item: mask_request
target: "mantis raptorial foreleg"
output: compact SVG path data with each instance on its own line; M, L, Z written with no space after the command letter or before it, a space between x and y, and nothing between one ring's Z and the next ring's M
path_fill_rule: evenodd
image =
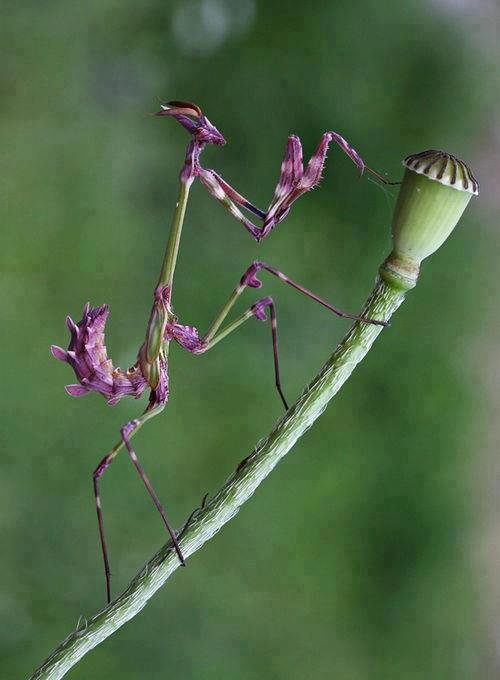
M259 209L235 189L214 170L203 168L199 162L195 165L195 173L208 191L215 198L229 211L231 215L241 222L253 237L259 242L277 225L286 217L293 202L302 195L317 186L320 181L330 143L335 142L353 162L361 172L365 170L387 184L394 184L367 166L354 148L340 135L332 130L323 134L317 148L304 169L301 142L297 135L290 135L287 141L279 178L274 195L266 211ZM262 220L262 226L257 226L242 213L238 206L242 207Z
M200 168L198 172L199 179L208 192L222 204L235 219L242 223L249 233L258 241L262 238L263 228L256 225L244 215L238 207L240 205L252 212L260 218L265 220L265 213L257 208L241 195L226 182L213 170L207 170Z

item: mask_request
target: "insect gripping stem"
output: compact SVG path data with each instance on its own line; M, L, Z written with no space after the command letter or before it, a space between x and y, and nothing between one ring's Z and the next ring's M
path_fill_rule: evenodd
M303 434L309 429L370 349L383 327L356 321L337 349L321 370L268 436L243 462L215 496L196 515L178 543L185 559L198 550L235 516L240 508ZM32 676L30 680L59 680L83 656L141 611L154 594L180 566L178 556L172 552L172 543L170 542L153 556L124 592L108 606L67 637L63 642ZM404 299L404 292L391 284L379 279L363 311L364 315L387 322ZM227 452L230 460L241 460L241 452Z
M146 360L154 359L157 351L161 369L159 383L152 391L149 405L141 418L126 425L122 430L122 438L136 467L161 514L172 539L156 553L119 597L69 635L32 676L31 680L58 680L88 652L137 614L186 558L199 549L230 521L282 458L312 425L369 351L376 339L403 301L407 291L416 285L421 261L437 249L453 230L472 195L478 193L479 186L468 166L449 154L430 150L405 159L406 172L396 208L393 226L393 251L380 268L380 274L360 316L320 371L270 433L236 468L235 472L207 504L203 504L178 535L173 531L130 443L131 436L146 419L163 407L168 394L168 386L165 361L155 333L149 333L150 347L146 347ZM71 324L74 348L66 353L58 347L53 350L56 357L74 362L75 370L92 388L106 395L100 383L107 375L84 373L83 358L93 359L95 345L86 342L90 338L103 336L102 309L92 315L87 309L90 321L83 319L80 325ZM170 293L189 188L189 181L183 187L181 173L181 190L158 288ZM215 340L220 323L241 290L238 286L209 332L211 340ZM200 135L216 135L205 120L203 129L181 113L182 124ZM134 395L145 386L131 381L137 377L132 373L123 389ZM264 298L251 309L257 318L262 318L264 305L270 305L270 298ZM290 285L307 294L307 290L285 278ZM245 285L257 287L251 274ZM241 454L227 455L232 461L241 460ZM266 265L266 270L282 279L276 270ZM153 322L163 324L162 318L152 316ZM187 326L176 329L186 331Z

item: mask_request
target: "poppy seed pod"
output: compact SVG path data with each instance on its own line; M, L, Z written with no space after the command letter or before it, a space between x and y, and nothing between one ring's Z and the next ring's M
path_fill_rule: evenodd
M408 157L402 162L406 169L394 213L392 227L393 251L382 267L382 276L389 279L405 288L410 288L415 285L421 262L441 246L456 226L472 196L479 194L479 184L468 166L462 161L450 154L442 151L432 149Z

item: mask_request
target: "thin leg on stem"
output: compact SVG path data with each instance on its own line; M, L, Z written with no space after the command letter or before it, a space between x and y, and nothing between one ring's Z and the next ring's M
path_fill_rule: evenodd
M262 310L266 305L270 307L276 387L283 403L288 411L288 405L282 390L279 365L276 314L275 306L271 297L264 298L256 303L233 321L221 329L222 324L246 287L258 288L263 284L257 277L258 272L263 269L341 317L360 321L364 323L385 326L389 326L387 322L350 314L332 305L293 280L275 268L263 262L255 261L246 271L204 336L199 340L196 329L176 324L172 330L173 337L179 344L192 353L201 354L207 351L236 329L252 316L265 320L265 314Z
M280 373L278 345L277 320L275 304L272 298L268 296L259 300L246 310L242 314L219 331L220 326L232 307L247 285L253 284L244 282L243 278L239 285L233 292L208 332L194 349L191 344L184 344L180 338L176 338L185 348L197 354L206 352L250 318L254 317L262 321L267 321L265 308L269 306L270 312L275 381L276 388L286 410L289 408L288 404L282 389Z
M282 281L328 309L340 317L360 321L369 324L385 326L390 325L386 322L347 313L340 309L332 305L283 273L270 265L263 262L254 262L252 266L254 269L254 276L259 270L264 269Z
M142 421L138 419L129 422L121 430L123 441L128 451L136 469L146 488L163 520L171 539L178 557L182 565L185 566L185 561L180 548L175 531L172 527L167 517L163 507L150 482L142 466L139 461L131 444L130 439L135 430L139 427Z
M289 406L282 390L280 372L278 346L277 323L276 312L274 303L272 303L270 307L271 319L271 326L273 346L273 352L275 372L275 384L284 405L285 411L288 411Z
M270 312L271 328L272 338L273 354L275 377L275 385L286 411L288 411L289 407L286 399L283 393L281 382L280 371L278 345L277 322L276 309L275 304L271 296L263 298L253 305L251 309L258 320L266 321L266 317L264 309L268 305Z
M389 185L400 185L402 181L390 181L385 178L382 174L374 170L368 166L365 166L365 170L368 172L377 179L384 184Z
M100 479L120 450L125 446L129 451L135 465L134 456L136 455L131 446L130 440L138 431L147 420L156 415L162 410L164 405L153 408L149 408L137 419L126 425L122 430L122 438L100 462L93 473L93 484L99 530L100 542L105 571L107 602L110 603L111 599L111 572L104 527L104 521L102 509L100 489ZM184 560L178 548L178 543L158 499L145 475L141 475L142 468L137 460L139 466L138 471L142 478L147 480L149 486L148 491L151 489L155 505L160 505L160 513L169 531L182 564L184 565ZM127 427L129 429L124 434Z
M219 332L214 335L210 341L204 347L203 352L207 351L250 318L254 317L262 321L266 321L267 317L264 310L268 306L270 310L270 315L272 339L274 368L275 378L275 386L286 411L289 407L283 392L281 381L278 346L277 321L275 304L272 298L268 296L259 300L245 311L245 312Z
M100 478L124 444L121 440L100 462L93 473L93 485L98 522L100 542L104 565L105 572L107 600L108 604L111 602L111 574L105 534L100 492Z

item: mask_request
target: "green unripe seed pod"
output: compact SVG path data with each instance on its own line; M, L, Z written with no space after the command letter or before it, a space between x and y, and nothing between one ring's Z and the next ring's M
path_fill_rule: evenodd
M479 184L468 166L462 161L448 153L432 149L408 157L402 162L406 169L394 213L392 227L393 251L382 267L381 276L404 289L412 288L416 283L421 262L439 248L454 229L473 195L479 195Z

